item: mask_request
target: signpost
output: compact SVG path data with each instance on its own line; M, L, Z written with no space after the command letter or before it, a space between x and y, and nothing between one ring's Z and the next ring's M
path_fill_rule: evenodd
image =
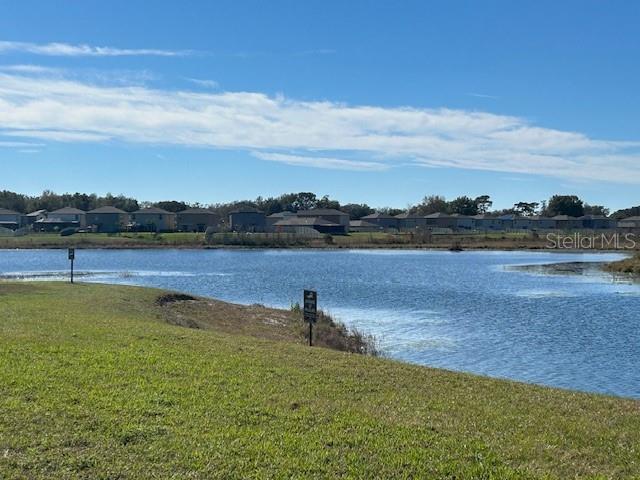
M303 307L304 321L309 322L309 346L313 346L312 337L313 328L313 324L317 321L317 292L310 290L304 290Z
M68 258L70 261L70 283L74 284L74 266L75 252L75 248L69 248L68 251Z

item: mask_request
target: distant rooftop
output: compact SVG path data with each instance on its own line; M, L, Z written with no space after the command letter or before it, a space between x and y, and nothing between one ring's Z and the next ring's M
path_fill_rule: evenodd
M52 215L59 214L64 214L69 215L71 214L76 215L85 214L86 212L82 210L76 208L70 207L65 207L51 212Z
M147 207L133 212L133 214L173 214L173 212L170 212L166 210L156 207Z
M215 212L205 208L195 207L197 208L191 208L178 212L178 214L210 214L215 215Z
M339 215L344 215L348 216L348 214L344 212L334 209L313 209L311 210L302 210L297 212L297 216L311 216L332 215L336 216Z
M124 214L128 213L124 211L112 206L105 206L94 209L86 213L95 214Z

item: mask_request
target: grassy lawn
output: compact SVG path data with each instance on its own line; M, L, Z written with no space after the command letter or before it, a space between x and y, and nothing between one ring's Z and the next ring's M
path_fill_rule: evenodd
M0 237L0 248L65 248L69 246L86 247L110 247L114 248L144 246L150 247L163 246L204 246L204 234L192 233L163 233L159 234L147 233L120 233L116 234L96 233L80 233L64 237L56 233L35 233L24 236L14 237Z
M160 291L131 287L51 283L0 283L0 478L71 478L126 479L155 478L584 478L620 478L640 476L640 402L551 389L402 364L388 360L304 346L274 310L248 310L216 302L203 302L210 313L196 312L198 303L170 312L156 302Z

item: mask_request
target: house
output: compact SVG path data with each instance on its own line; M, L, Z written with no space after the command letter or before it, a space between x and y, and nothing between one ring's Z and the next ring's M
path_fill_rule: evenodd
M22 215L18 212L11 210L0 208L0 227L6 228L12 230L18 229L21 225L22 219Z
M384 227L377 224L371 223L364 220L351 220L349 227L350 232L379 232L384 230Z
M497 217L484 214L479 214L472 217L473 219L474 227L478 230L486 231L501 230L503 229L502 223Z
M331 223L343 226L346 234L348 232L350 219L349 215L347 213L334 209L311 209L313 210L299 211L296 213L297 217L302 218L315 217L323 219Z
M274 230L278 233L299 233L301 229L308 229L310 228L320 233L327 234L333 234L342 235L347 233L347 226L332 222L320 217L307 217L290 216L279 221L274 224Z
M87 220L87 224L94 227L95 231L100 232L113 233L122 231L129 222L129 213L112 206L104 206L90 211L86 213Z
M640 216L632 216L634 217L630 217L623 219L619 220L617 226L622 229L640 229Z
M531 223L531 230L551 230L556 228L556 221L549 217L539 216L540 215L536 215L528 217Z
M559 230L573 230L582 228L582 221L575 217L567 215L558 215L551 218L556 222L555 228Z
M47 220L56 220L60 223L68 223L72 227L83 228L87 226L87 213L86 211L71 207L66 207L50 212L47 216Z
M506 214L498 217L499 222L500 221L502 231L503 230L514 230L515 228L515 223L518 216L514 214Z
M157 207L150 207L141 209L130 214L130 227L136 230L155 232L167 232L174 231L176 226L176 214Z
M457 214L452 214L449 221L452 229L457 230L469 230L474 229L475 225L473 217Z
M399 230L404 231L408 231L423 230L427 228L427 221L426 217L412 214L406 212L395 216L398 221L398 226Z
M184 232L205 232L210 227L214 227L218 226L220 219L218 215L210 210L203 208L191 208L177 213L177 222L178 230Z
M288 218L294 217L297 215L293 212L287 211L275 213L266 217L265 222L266 220L266 230L270 232L276 231L274 227L275 223L281 220Z
M264 232L266 229L266 218L264 212L250 207L247 207L233 211L229 215L229 223L231 231L242 232Z
M35 222L47 218L48 211L43 209L42 210L38 210L27 214L22 216L22 224L28 227L32 227Z
M513 220L513 228L516 230L531 230L535 228L535 221L532 220L530 216L516 216Z
M60 231L66 228L75 228L77 229L86 227L86 212L72 207L65 207L46 214L48 216L39 218L33 223L33 228L35 231L48 232L55 232Z
M384 229L399 229L399 219L394 216L377 212L372 214L365 216L360 219L361 220L368 223L373 224ZM351 224L350 227L351 230Z
M600 215L586 215L578 218L582 223L582 227L586 229L592 229L596 230L603 229L612 229L616 228L618 223L615 219Z

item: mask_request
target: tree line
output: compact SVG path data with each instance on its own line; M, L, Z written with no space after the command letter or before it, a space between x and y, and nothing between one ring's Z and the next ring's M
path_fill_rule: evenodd
M112 206L128 212L151 206L175 212L197 207L206 208L225 218L232 211L243 208L255 208L269 215L286 211L294 212L319 208L336 209L349 214L352 220L358 219L375 212L395 215L406 212L415 215L428 215L434 213L457 214L471 216L479 214L501 215L514 214L526 216L537 215L547 216L566 215L577 217L584 215L609 215L609 209L601 205L591 205L574 195L553 195L550 199L537 202L517 202L509 209L491 210L493 202L488 194L473 198L466 196L460 196L450 201L440 195L429 195L424 197L422 201L405 209L391 208L381 208L375 209L364 203L354 203L342 204L326 195L321 197L312 192L287 193L279 196L205 205L174 200L151 202L140 201L135 198L108 193L104 196L82 193L69 193L59 194L46 190L39 195L31 196L5 190L0 192L0 207L22 213L27 213L39 210L53 211L65 207L72 207L87 211L104 206ZM615 211L611 216L617 219L640 215L640 206Z

